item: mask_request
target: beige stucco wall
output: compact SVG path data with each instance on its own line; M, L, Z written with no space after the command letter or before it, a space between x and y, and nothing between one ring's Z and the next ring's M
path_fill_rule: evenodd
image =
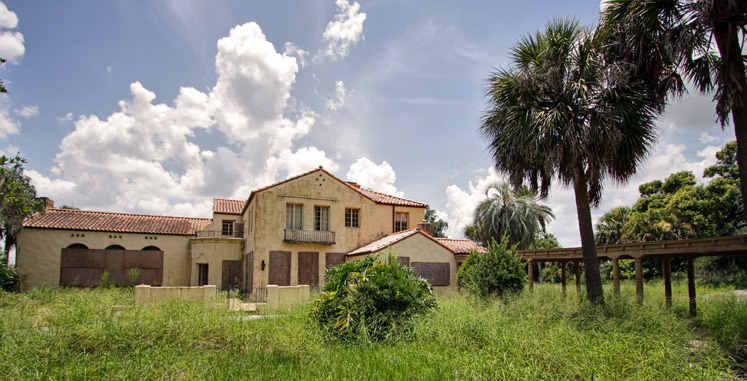
M193 238L189 240L191 248L191 278L188 284L194 286L198 286L198 264L208 264L208 284L222 287L222 268L224 260L243 260L243 248L244 244L242 239L234 238Z
M164 252L163 276L163 286L177 286L190 284L190 259L188 252L189 236L102 232L25 228L19 235L16 260L21 281L21 286L24 290L45 286L55 288L59 286L60 278L60 269L61 249L76 243L84 244L91 249L104 249L111 245L119 245L128 250L140 250L147 246L156 246Z
M269 251L291 251L291 278L290 285L298 285L298 251L319 252L319 278L321 287L324 278L326 252L345 253L362 246L393 232L393 222L394 212L408 212L408 228L415 227L424 217L424 208L396 206L377 204L322 171L318 171L257 193L245 211L243 218L248 227L249 233L246 242L245 252L254 251L254 287L267 285L269 276ZM330 223L329 230L335 232L335 245L327 245L304 243L296 243L292 244L283 242L283 236L286 223L286 203L303 204L302 230L314 230L314 206L328 206ZM359 228L345 227L345 208L359 208ZM267 265L264 271L260 270L263 259Z
M238 222L242 222L242 216L240 215L227 214L213 213L213 218L212 216L213 221L202 229L204 231L215 231L219 233L222 232L222 220L230 220Z
M215 300L217 296L217 290L215 285L208 285L200 287L154 287L147 285L138 285L134 287L134 300L136 305L143 305L176 300L202 302L209 302Z
M456 288L457 284L456 281L456 262L454 254L439 244L421 234L415 234L390 246L393 253L398 256L409 257L411 262L426 262L449 263L450 286L439 286L433 288L437 290L444 288ZM370 254L360 254L362 255L349 256L347 260L349 261L362 258ZM388 247L379 251L381 253L388 253Z

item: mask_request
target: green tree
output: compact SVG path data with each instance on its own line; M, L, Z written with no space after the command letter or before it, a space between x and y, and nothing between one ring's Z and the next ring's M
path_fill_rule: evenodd
M23 173L25 160L18 156L9 158L3 155L0 159L0 239L5 239L5 260L8 264L10 251L15 245L17 236L21 229L23 220L41 209L42 205L36 198L36 192L28 177Z
M426 222L430 223L432 227L433 231L433 236L440 238L446 238L445 232L448 227L448 222L444 221L437 216L435 211L428 206L426 206L425 213L425 218Z
M654 94L641 81L632 83L620 75L616 65L606 65L602 49L603 34L580 27L576 21L555 20L549 23L544 31L522 38L513 49L510 68L496 71L488 79L488 108L482 118L480 130L487 139L497 170L507 175L515 187L527 181L532 190L540 190L542 198L548 195L552 180L574 187L586 277L587 295L594 304L603 304L603 294L590 209L601 201L603 180L608 177L621 182L631 177L652 146L655 136L655 121L658 111Z
M597 245L620 244L626 241L626 231L625 227L629 220L632 213L631 209L627 207L617 207L606 213L600 218L598 223L595 225L596 231L595 241Z
M747 2L743 0L684 0L662 1L638 0L617 0L609 2L603 16L605 28L608 32L608 53L610 58L619 62L620 66L632 67L631 74L656 87L662 109L668 96L682 94L685 90L683 77L695 85L701 93L713 93L716 104L716 115L722 126L729 124L729 115L733 118L736 140L736 160L742 168L747 168L747 78L745 71L744 41L747 37ZM747 171L739 171L740 188L743 199L747 193Z
M562 248L558 241L556 236L554 234L546 232L540 232L536 240L533 248L538 250L547 249Z
M551 209L547 206L540 204L538 196L525 187L521 187L518 191L513 191L508 183L490 185L486 191L486 198L477 207L474 212L473 223L475 230L475 236L479 242L488 243L506 236L510 245L517 244L520 249L527 249L533 244L538 234L544 230L546 225L554 216Z

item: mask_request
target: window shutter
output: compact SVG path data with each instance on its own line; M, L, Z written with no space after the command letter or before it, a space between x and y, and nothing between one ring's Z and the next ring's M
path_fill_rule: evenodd
M237 222L235 223L234 224L234 237L237 238L243 238L244 236L244 223Z

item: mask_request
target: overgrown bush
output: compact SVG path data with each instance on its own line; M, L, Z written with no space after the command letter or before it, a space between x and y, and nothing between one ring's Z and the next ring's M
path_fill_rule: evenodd
M500 296L508 293L514 293L522 290L527 280L523 264L514 254L515 247L507 248L507 240L505 236L501 243L493 241L489 244L487 254L471 253L459 269L457 276L457 282L471 293L483 297Z
M432 287L427 281L419 277L411 267L403 266L396 262L396 256L390 252L386 255L369 256L364 259L341 264L328 270L323 291L314 302L311 308L311 317L318 322L324 332L344 341L359 342L394 341L408 337L412 332L414 318L429 312L437 306Z
M18 275L15 267L7 265L5 258L1 258L0 261L0 289L7 291L13 291L18 280Z

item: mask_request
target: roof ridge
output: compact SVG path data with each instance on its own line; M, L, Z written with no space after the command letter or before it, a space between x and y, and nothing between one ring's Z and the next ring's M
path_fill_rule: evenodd
M233 199L223 198L217 197L212 198L215 200L236 201L237 202L247 202L243 200Z
M95 213L99 214L122 215L130 216L151 217L180 219L207 220L211 220L211 218L196 217L178 216L157 215L153 214L132 213L116 212L103 211L89 210L73 209L55 208L51 208L46 211L52 211L70 213Z
M373 190L369 188L365 188L361 187L362 188L357 188L353 187L353 189L359 189L375 193L386 196L403 200L414 203L420 204L424 204L424 203L410 199L389 194Z

